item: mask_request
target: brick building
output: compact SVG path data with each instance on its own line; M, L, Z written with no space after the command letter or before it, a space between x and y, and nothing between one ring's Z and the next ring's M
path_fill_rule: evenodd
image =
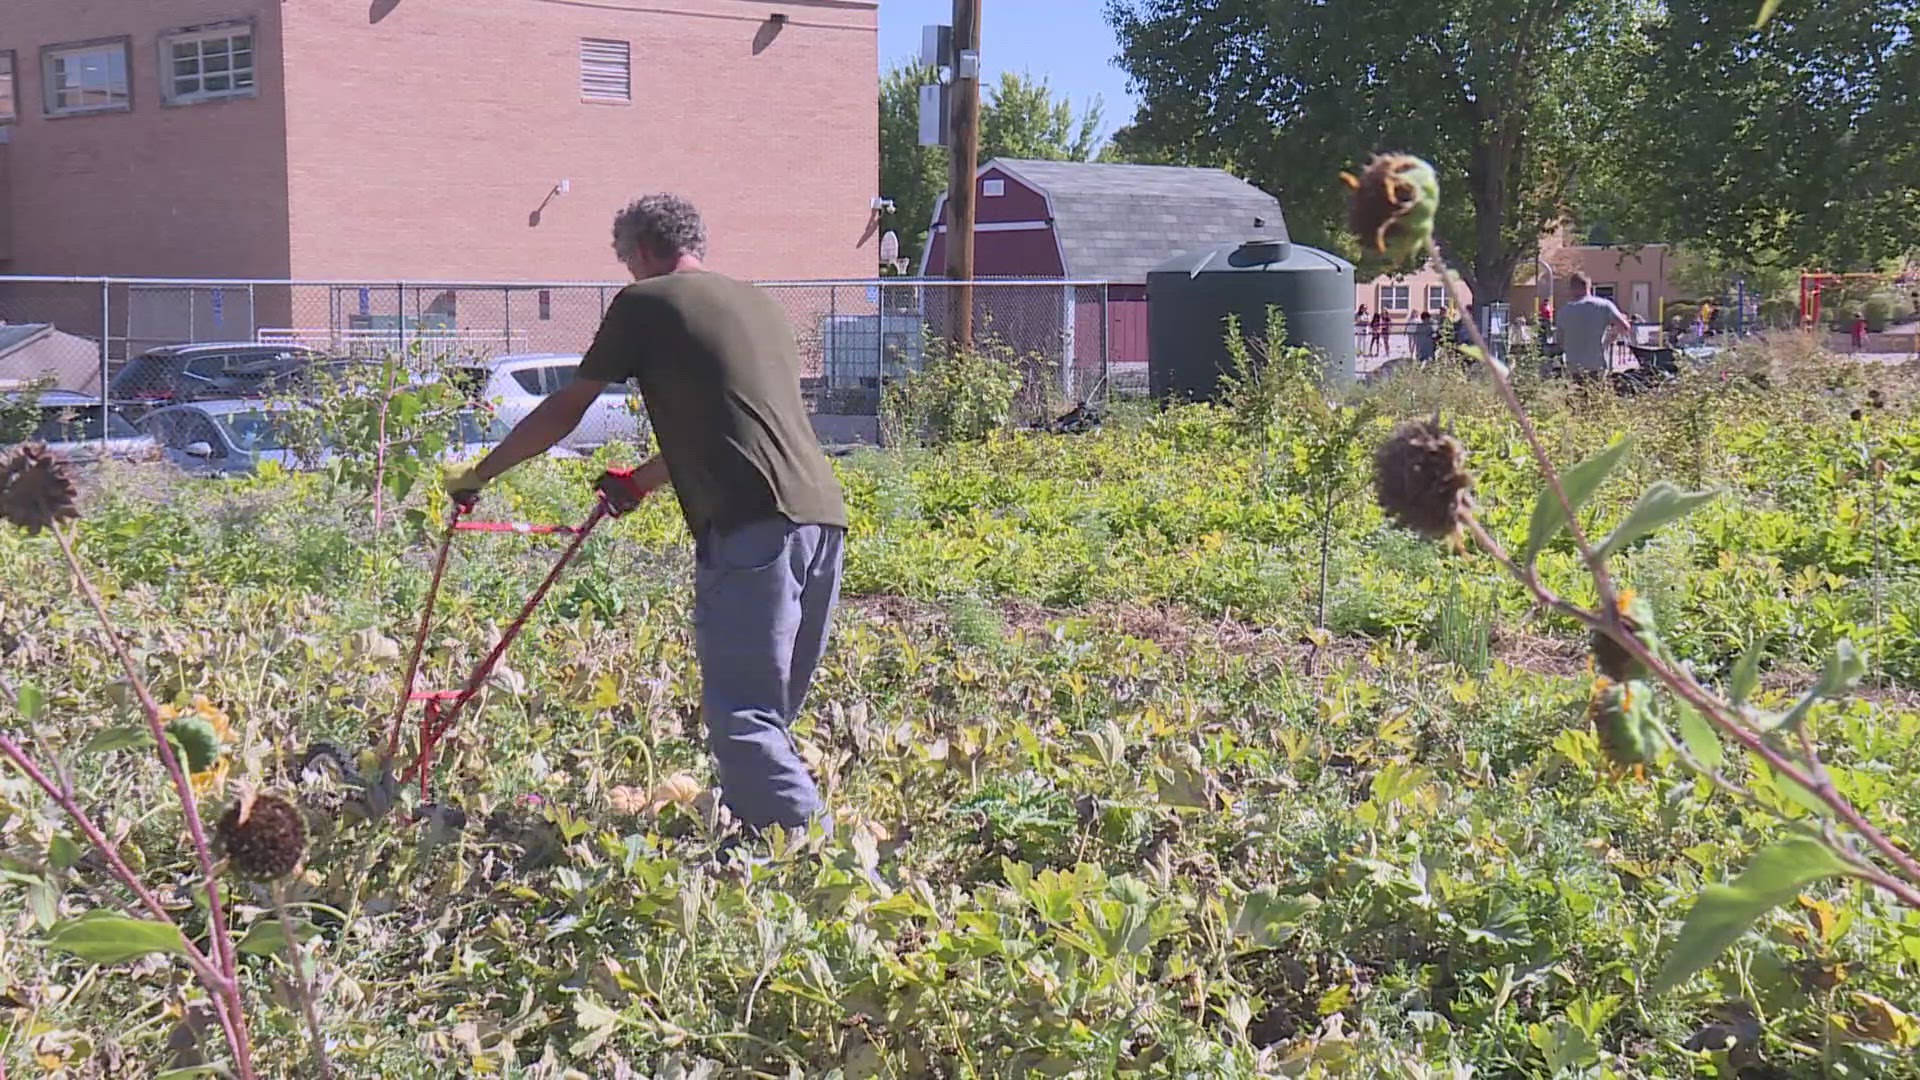
M709 217L715 268L754 279L869 277L877 260L877 0L0 0L0 274L463 281L607 281L621 274L608 246L611 214L636 193L670 189L692 197ZM295 297L260 295L253 304L292 307Z

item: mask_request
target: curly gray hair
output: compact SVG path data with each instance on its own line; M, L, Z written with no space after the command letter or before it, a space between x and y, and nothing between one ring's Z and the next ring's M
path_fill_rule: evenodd
M613 239L616 253L624 257L630 246L642 247L658 256L669 258L684 254L704 259L707 251L707 231L698 210L687 199L671 194L654 194L637 199L616 215L613 227Z

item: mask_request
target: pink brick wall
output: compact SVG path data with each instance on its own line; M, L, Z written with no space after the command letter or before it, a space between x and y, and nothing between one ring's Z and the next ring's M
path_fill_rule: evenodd
M870 204L877 187L877 3L862 0L348 0L0 0L0 48L17 54L21 117L6 151L12 183L0 195L13 258L0 272L91 275L507 280L610 280L622 274L608 248L611 215L635 194L674 189L696 199L709 219L716 268L754 278L871 277L878 257ZM259 92L252 98L173 108L160 103L158 37L168 29L236 18L256 19ZM121 34L131 38L132 112L54 119L42 116L41 47ZM585 35L632 42L633 105L594 105L580 102L578 40ZM572 182L531 228L528 217L561 178Z
M671 189L694 199L708 219L715 268L753 278L870 277L876 269L877 241L870 205L877 188L877 5L869 0L607 0L588 5L525 0L378 0L289 4L283 9L289 62L287 131L293 275L312 278L397 277L458 280L599 281L621 276L609 248L611 216L631 197ZM632 105L588 104L580 100L578 48L581 37L627 40L632 50ZM530 226L530 216L562 178L572 183ZM789 16L775 35L774 13Z
M20 118L10 134L10 194L0 208L11 224L12 272L32 274L282 276L289 266L285 221L287 188L278 35L279 0L0 0L0 48L16 54ZM160 101L159 35L191 25L254 18L259 89L254 97L174 107ZM46 118L41 60L43 46L122 36L130 37L132 112Z

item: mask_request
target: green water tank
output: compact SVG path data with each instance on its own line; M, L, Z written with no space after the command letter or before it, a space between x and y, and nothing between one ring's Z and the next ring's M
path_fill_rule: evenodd
M1270 237L1189 252L1155 268L1148 276L1149 382L1152 394L1160 400L1212 400L1218 392L1220 376L1232 370L1224 337L1228 315L1237 315L1244 333L1256 339L1264 335L1268 308L1276 307L1285 315L1287 342L1309 346L1320 354L1327 383L1338 387L1355 379L1354 265L1325 251Z

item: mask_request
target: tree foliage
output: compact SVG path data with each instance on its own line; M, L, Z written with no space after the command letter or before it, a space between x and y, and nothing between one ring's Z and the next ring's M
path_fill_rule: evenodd
M1092 160L1100 150L1104 107L1098 98L1082 109L1057 94L1045 80L1007 71L982 97L980 126L982 162L995 157L1083 161ZM906 63L888 71L881 81L881 194L896 205L884 224L900 235L903 254L916 257L924 242L936 202L947 186L950 157L946 148L919 146L918 88L935 80L932 70Z
M1639 202L1655 216L1647 226L1699 244L1731 259L1785 266L1867 269L1914 246L1920 206L1920 5L1908 0L1842 0L1781 6L1757 32L1749 5L1713 0L1667 0L1665 17L1653 25L1645 64L1646 106L1637 112L1641 144L1655 148L1660 167L1643 170Z
M1450 259L1478 296L1503 299L1515 268L1534 253L1541 233L1563 215L1580 174L1607 143L1601 135L1624 119L1617 113L1640 41L1634 30L1651 8L1642 0L1383 0L1367 4L1307 4L1284 0L1109 0L1108 12L1121 40L1122 61L1146 100L1136 124L1145 136L1197 163L1226 165L1282 198L1291 226L1303 239L1325 243L1336 233L1345 195L1336 175L1381 151L1415 152L1435 164L1449 193L1439 224Z

